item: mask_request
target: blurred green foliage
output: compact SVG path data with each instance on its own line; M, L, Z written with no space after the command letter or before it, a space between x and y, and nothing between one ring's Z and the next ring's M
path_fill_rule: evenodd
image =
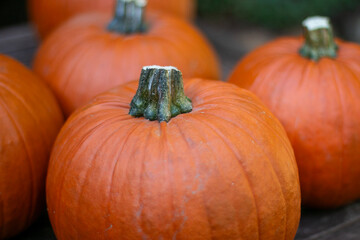
M235 18L244 20L275 29L282 29L299 23L308 16L319 15L335 17L345 11L360 5L360 0L199 0L199 13L203 16L231 16Z

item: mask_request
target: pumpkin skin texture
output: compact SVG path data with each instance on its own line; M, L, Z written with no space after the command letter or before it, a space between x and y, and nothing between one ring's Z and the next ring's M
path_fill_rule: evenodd
M74 16L83 13L96 11L108 13L108 14L112 13L115 2L115 0L93 0L89 1L81 0L28 0L29 13L33 22L35 25L41 38L44 38L64 22ZM148 0L148 9L151 11L157 11L185 19L193 19L195 15L196 4L196 0Z
M176 116L167 123L131 117L129 113L129 106L138 86L138 82L130 82L98 96L87 105L72 114L59 134L51 157L47 182L47 200L50 219L58 239L240 239L262 239L273 240L294 238L300 218L300 190L296 163L290 143L280 123L253 94L227 83L198 79L189 79L184 84L185 94L192 100L193 112Z
M63 117L55 98L43 82L21 64L3 55L0 55L0 239L8 238L17 234L29 226L45 207L45 181L48 162L51 148L56 136L62 125L63 121Z
M308 206L322 208L337 207L360 198L360 76L360 49L358 45L337 40L337 44L339 48L337 57L333 59L329 58L322 58L318 61L313 61L303 57L298 53L304 42L304 38L281 38L259 48L244 58L235 69L229 81L239 86L250 90L258 96L280 120L284 126L294 149L299 170L303 204Z
M178 67L185 77L201 77L211 79L220 79L220 73L218 61L211 47L198 31L182 20L161 15L152 15L147 18L149 28L146 33L124 34L113 33L106 30L106 26L110 21L110 15L96 14L79 16L61 27L45 41L39 50L34 63L34 71L46 81L58 98L62 108L67 116L77 108L83 105L96 95L118 85L137 79L143 66L150 65L173 65Z

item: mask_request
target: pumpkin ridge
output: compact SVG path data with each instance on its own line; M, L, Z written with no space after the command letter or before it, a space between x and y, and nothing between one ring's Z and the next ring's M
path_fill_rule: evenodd
M2 105L10 120L12 122L15 129L19 138L23 144L27 158L29 166L29 172L31 183L31 190L29 191L30 195L29 200L30 198L30 204L28 204L32 207L29 209L29 213L27 214L26 225L27 226L29 225L32 218L33 217L35 208L34 209L34 204L36 204L36 196L32 193L34 193L35 186L34 175L33 173L34 169L32 160L31 155L29 152L28 146L25 140L24 136L21 132L17 122L14 117L10 110L5 103L4 99L0 96L0 105Z
M173 121L172 124L174 124L177 128L179 132L182 137L184 144L187 148L187 149L190 153L192 151L192 147L190 145L188 141L188 138L181 127L177 122L178 121ZM206 218L210 236L212 236L212 227L210 222L210 218L208 212L208 208L206 207L204 193L202 193L199 198L202 202L203 203L202 206L206 215ZM195 166L196 166L196 173L199 174L198 158L196 158L192 155L187 156L193 161ZM203 179L200 178L200 184L203 185ZM195 150L194 152L196 155L197 157L197 153Z
M93 52L90 50L94 48L94 43L101 45L103 48L104 42L99 43L101 42L96 43L96 39L100 37L98 35L94 35L94 37L90 39L87 39L88 42L92 41L92 44L88 44L86 48L82 48L82 51L80 51L78 49L77 45L73 45L72 47L66 55L68 56L72 56L72 59L76 59L77 56L77 61L71 66L72 67L68 70L65 69L66 76L67 74L66 80L61 83L61 85L59 85L62 90L62 94L64 95L68 95L67 91L70 86L68 86L72 83L73 75L74 77L74 72L79 71L79 65L80 67L84 60L90 58L86 56L92 56ZM63 71L65 71L64 70L62 65L61 68L57 67L54 72ZM59 93L57 89L60 87L55 87L56 90L55 90L58 95ZM72 52L73 51L79 51L75 54L71 54ZM65 102L67 102L67 98L66 96ZM50 84L52 85L52 81ZM65 76L64 72L63 75ZM81 45L81 43L78 44ZM59 74L54 74L57 75Z
M286 68L288 71L287 70L288 74L290 71L287 69L290 68L289 59L292 58L292 55L286 55L286 57L284 56L280 56L276 58L274 58L272 62L271 60L268 65L263 67L265 67L265 70L257 73L257 76L252 85L250 89L252 91L256 89L257 92L262 92L262 89L267 86L268 82L266 81L261 81L261 80L260 76L266 73L266 77L264 78L270 79L274 79L277 83L279 78L281 82L281 80L278 76L277 78L272 77L280 72L282 73ZM273 65L276 64L275 66Z
M285 198L284 191L284 186L280 183L279 176L268 154L261 148L259 143L257 139L251 135L248 131L246 131L242 124L235 122L228 120L230 119L223 118L215 114L207 113L205 114L207 114L227 122L232 125L239 129L240 131L244 133L248 136L255 142L258 149L263 155L271 167L271 172L273 172L274 176L274 178L278 184L281 191L282 198L284 203L285 213L285 220L284 239L286 239L287 235L287 227L288 221L287 217L288 213L288 209L286 203L287 202ZM223 136L220 137L224 138Z
M57 66L59 65L59 61L60 62L66 61L64 60L67 59L69 55L73 55L72 52L73 51L83 44L83 40L86 36L87 39L88 37L90 41L93 38L89 38L90 36L93 37L97 36L96 33L90 33L92 34L87 34L84 36L80 35L76 35L74 36L78 36L79 39L75 38L77 41L71 43L73 44L69 45L66 45L65 48L69 51L61 51L65 53L66 54L61 54L61 59L58 54L56 58L53 58L49 60L52 61L46 65L52 65L55 61L55 64L53 65ZM40 68L38 67L37 66L37 61L35 61L34 64L34 68L35 72L39 73L43 71L38 69ZM43 46L47 47L47 46L51 40L46 40L43 44ZM49 39L50 39L57 37L57 35L56 33L49 37ZM56 73L58 70L58 68L54 68L54 70L50 73L52 74ZM57 45L53 44L54 45L56 46ZM51 49L53 48L52 46Z
M66 166L64 167L63 174L60 173L56 174L61 176L60 177L58 176L58 184L60 191L57 192L57 200L55 204L56 205L55 209L60 209L61 203L61 198L63 186L66 177L67 169L69 169L75 156L77 152L73 150L76 149L83 145L84 143L88 138L88 137L92 135L94 131L98 130L99 128L103 127L102 124L107 120L102 120L104 121L100 122L95 126L90 129L85 133L80 141L69 149L66 154L66 158L69 158L70 160L66 162ZM82 130L82 128L87 127L86 125L86 121L82 121L83 125L73 132L74 135ZM56 215L55 217L53 226L59 226L59 215ZM60 152L58 149L56 152L57 155L61 152L65 150L61 149ZM58 138L56 142L60 142L64 140ZM56 149L53 149L53 153L54 153ZM54 228L55 233L57 229ZM115 118L118 116L114 117Z
M239 165L241 168L244 175L247 180L247 184L248 188L252 193L253 198L254 202L254 205L256 209L257 214L257 220L259 220L257 207L256 202L252 188L246 173L245 168L241 165L243 164L238 161L238 155L232 148L227 145L227 143L223 137L223 135L219 133L217 129L212 125L205 123L203 119L198 119L196 118L200 115L198 114L193 114L193 119L197 120L199 122L203 125L205 125L210 128L215 136L218 136L220 140L221 139L224 144L224 146L230 150L231 150L233 157L234 155L235 160ZM212 116L217 117L216 115L210 114L204 112L202 115L206 114ZM260 228L258 223L258 225L258 231ZM223 120L223 119L219 117L219 119Z
M140 234L141 234L143 239L147 239L148 235L145 231L144 233L143 224L142 220L141 222L140 216L143 212L144 203L143 202L143 184L144 178L143 180L144 172L144 165L145 161L141 161L141 168L139 176L139 189L138 198L137 200L139 205L141 209L140 208L139 214L136 214L136 218L135 223L137 229L139 233ZM147 143L150 141L151 137L151 132L150 130L146 141L144 141L144 146L149 146ZM146 151L144 151L142 157L140 157L141 160L145 158L146 156ZM135 132L135 131L140 125L137 125L133 132ZM160 141L162 139L164 138L160 136ZM144 121L141 125L142 125L145 123ZM160 130L160 134L161 136L161 132Z
M46 140L46 134L44 134L43 129L42 127L41 129L41 124L39 123L39 119L33 116L36 116L36 113L33 112L29 106L28 103L24 98L17 94L17 91L14 89L12 89L5 85L0 82L0 88L1 86L3 90L7 91L16 99L20 102L21 102L23 107L27 110L29 114L32 118L37 126L40 126L40 129L39 127L42 137L40 138L44 141L42 142L45 143L46 147L50 147L50 142L49 144Z
M134 124L130 129L126 136L124 137L123 138L122 143L123 141L122 147L119 151L117 155L115 163L113 169L110 182L110 187L108 193L108 204L106 218L106 225L108 225L112 224L110 220L109 221L109 217L111 214L111 197L113 190L113 185L114 178L116 171L118 165L120 160L119 159L121 155L125 149L126 144L132 134L133 133L141 126L145 124L143 121L142 123L138 124ZM125 166L123 166L125 170L124 171L126 170L129 162L129 160L127 160ZM123 180L122 180L123 184L122 182L123 185L125 181Z
M163 150L165 152L167 152L166 162L167 168L166 166L169 185L170 186L175 186L175 183L174 176L172 173L175 169L174 165L174 161L172 155L172 150L170 150L169 143L168 130L167 125L160 124L163 126L164 137L160 140L162 140L162 146L164 146L169 150L167 151L164 150L164 147L162 147ZM176 218L176 209L174 206L174 192L173 188L169 187L171 192L169 195L169 199L171 203L170 205L171 215L171 231L173 235L172 239L176 239L177 234L181 231L187 220L186 216L181 215L183 218L178 228L177 228L175 224ZM185 212L185 203L183 202L181 206L182 212ZM144 165L144 160L143 163Z
M245 130L243 126L237 123L224 118L222 118L214 114L206 113L207 115L211 115L229 123L234 126L238 128L241 132L245 133L245 135L249 136L256 144L257 147L263 155L271 167L271 171L273 174L273 179L277 179L274 181L277 182L279 186L281 193L284 205L285 213L285 218L284 223L285 221L284 230L284 239L287 239L287 229L288 221L287 217L288 213L288 209L286 203L287 202L285 198L284 191L284 186L280 183L279 176L279 175L275 169L273 164L270 158L260 146L259 142L248 132ZM280 139L279 137L280 141L282 141L281 137ZM259 227L259 231L260 233L260 229ZM224 138L223 135L222 138ZM255 194L254 197L255 199Z
M88 164L92 165L92 164L97 158L102 149L113 136L118 133L118 132L123 126L122 124L121 126L115 129L112 133L105 137L103 136L99 142L98 146L98 147L95 151L90 160L87 161ZM80 216L79 211L79 210L82 205L80 204L82 200L82 196L84 191L84 187L88 181L90 172L91 172L91 168L88 167L86 170L85 176L81 184L80 191L77 197L77 204L76 204L78 207L75 214L77 217L76 222L80 221L79 216ZM115 120L107 123L107 127L111 126L113 124L118 122L118 119ZM82 238L78 234L78 239ZM78 152L74 155L74 159L75 158ZM100 143L101 140L102 143Z
M339 101L338 100L339 106L341 110L341 133L339 137L340 139L341 137L341 154L339 170L339 186L338 195L337 199L341 199L340 197L342 194L343 184L344 186L343 179L343 175L344 169L343 171L344 163L343 165L344 157L345 143L344 139L345 131L344 126L345 128L345 107L344 103L343 92L340 88L339 85L344 85L342 84L341 83L341 79L339 79L339 75L338 74L342 71L338 71L338 66L334 63L332 63L330 67L329 67L333 73L333 79Z
M202 119L202 124L206 124L219 138L220 139L224 142L224 146L230 150L235 157L244 174L244 176L248 184L247 184L252 194L255 208L257 217L258 235L258 240L262 239L261 238L260 231L260 219L258 206L254 191L247 172L242 162L240 161L241 157L238 152L233 149L234 148L230 146L228 141L226 141L222 133L214 126L210 123L206 123L204 122L208 120L206 119ZM207 114L215 117L221 120L222 121L226 120L222 118L215 115L212 115L207 113Z
M280 137L281 136L281 132L276 130L277 129L272 128L261 118L253 116L258 122L262 123L262 125L267 127L270 130L280 139L282 143L286 146L287 152L289 155L293 155L293 151L291 145L287 144L287 143L284 138ZM241 111L245 113L249 114L253 113L249 111L248 110L246 106L243 106L240 110L238 109L236 110ZM293 161L292 164L292 165L294 169L297 169L296 165ZM245 101L248 104L252 104L250 105L257 106L254 103ZM212 114L212 115L217 116L216 114ZM230 110L227 111L231 112ZM210 114L209 112L208 114Z
M343 59L338 59L338 63L341 64L341 67L347 70L350 75L352 76L351 80L360 86L360 82L357 77L360 74L354 73L356 72L354 70L347 65L348 64L347 62L342 60ZM359 73L360 73L360 64L353 63L356 64L358 67Z

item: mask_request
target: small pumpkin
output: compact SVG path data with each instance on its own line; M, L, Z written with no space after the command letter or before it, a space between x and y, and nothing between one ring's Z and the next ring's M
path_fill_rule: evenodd
M99 11L111 14L117 0L93 0L89 1L79 0L28 0L29 14L39 33L42 38L47 37L50 33L64 22L78 14L89 12ZM148 6L151 11L159 11L165 13L185 19L193 19L195 15L196 4L196 0L148 0Z
M63 122L63 117L55 98L43 82L21 64L12 59L0 54L0 239L12 237L28 227L45 207L45 180L48 162L51 148L57 134Z
M34 69L50 86L57 96L66 115L68 115L77 108L89 101L92 97L117 85L137 79L142 66L151 64L168 65L177 65L183 72L184 76L189 77L195 76L213 79L220 78L219 65L215 54L205 38L189 24L183 20L163 15L151 15L143 22L143 13L144 5L139 5L137 1L119 0L114 20L110 21L110 15L95 13L77 17L60 28L43 43L35 59Z
M238 65L228 81L253 91L270 109L282 122L292 143L299 168L303 204L308 206L324 208L340 206L360 198L360 70L360 48L358 44L346 42L339 39L334 39L329 19L321 17L313 17L304 21L304 37L291 37L281 38L261 47L248 55Z
M188 79L183 86L182 73L173 67L150 66L143 69L139 82L128 83L100 95L70 116L58 137L52 153L47 180L47 200L49 216L56 235L58 239L185 239L235 239L247 240L260 239L276 240L281 239L293 240L297 229L300 215L300 191L297 168L291 145L281 124L254 95L231 84L200 79Z

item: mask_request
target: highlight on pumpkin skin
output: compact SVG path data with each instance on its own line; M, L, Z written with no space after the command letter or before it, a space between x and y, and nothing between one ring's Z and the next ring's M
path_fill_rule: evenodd
M148 66L143 68L140 77L138 89L130 105L129 115L136 117L141 117L143 116L150 121L157 120L160 122L164 121L168 122L171 118L181 114L191 112L192 108L191 100L185 95L184 90L182 73L175 67Z
M146 25L144 19L145 9L147 5L147 0L117 0L115 8L114 19L110 23L107 28L109 31L123 33L127 34L131 33L142 32L146 31Z
M329 18L325 17L317 16L313 16L315 17L310 17L304 20L302 24L303 25L304 33L305 43L299 51L302 56L317 61L324 57L334 58L338 57L337 56L338 47L334 39L333 30Z

